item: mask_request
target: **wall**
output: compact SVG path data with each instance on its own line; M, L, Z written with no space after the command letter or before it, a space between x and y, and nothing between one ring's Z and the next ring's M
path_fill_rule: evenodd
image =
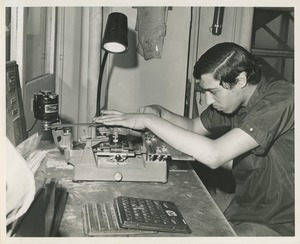
M59 95L60 111L62 122L69 123L76 123L78 116L79 92L80 74L81 54L80 50L82 45L81 40L81 36L82 8L78 7L66 7L64 10L63 26L62 30L63 42L63 49L61 46L60 48L61 53L57 54L57 63L63 61L62 67L57 72L61 74L57 79L56 91Z
M122 12L127 15L128 19L129 33L129 49L128 53L119 55L111 55L109 60L110 72L108 95L108 108L115 109L126 112L134 112L141 106L152 104L159 104L179 114L183 114L185 93L186 76L188 53L189 30L190 20L190 7L173 7L168 11L167 24L167 32L165 37L162 55L162 59L154 59L146 61L136 51L137 46L135 29L137 9L129 7L115 7L111 10ZM132 64L128 64L130 59Z
M159 104L179 114L184 112L187 72L189 49L189 36L191 16L191 7L173 7L168 11L167 32L165 37L162 58L145 61L136 51L137 46L135 29L137 9L130 7L112 7L104 10L122 12L128 16L129 36L129 51L124 54L110 54L107 61L104 77L104 90L108 87L107 102L102 96L102 104L106 103L108 108L128 112L134 112L141 106L152 104ZM61 115L65 121L74 123L79 122L89 122L79 118L78 108L83 106L79 98L82 91L80 85L82 61L82 46L84 46L84 24L81 7L66 7L65 11L64 24L64 36L65 46L63 52L63 74L60 81ZM218 42L229 41L234 41L246 47L248 46L251 35L251 12L252 8L241 8L225 7L222 35L214 36L209 30L212 24L214 11L214 7L204 7L200 9L199 27L199 41L196 50L190 50L197 53L197 59L207 49ZM195 65L193 60L189 65ZM88 94L88 96L95 96L95 94ZM89 116L85 120L92 120ZM90 105L89 109L93 109Z
M251 42L252 23L253 17L253 7L225 7L224 14L222 31L220 35L213 35L210 30L211 25L212 27L214 12L214 7L201 7L199 15L199 29L197 30L198 34L198 44L195 49L190 52L196 52L197 56L196 60L207 50L213 46L218 43L225 42L234 42L244 47L248 50L250 50ZM197 101L198 113L200 114L207 106L205 102L205 95L201 94L201 104L199 104L200 94L197 94ZM192 79L191 75L190 73L191 81Z
M200 14L200 21L199 38L200 42L198 47L198 55L199 57L208 49L217 43L229 41L238 43L244 47L249 50L251 42L252 21L253 17L253 8L243 8L229 7L225 7L224 11L224 15L222 32L219 36L211 34L210 27L212 26L214 13L214 7L202 7Z
M127 15L128 19L129 33L129 51L124 54L110 54L106 64L106 70L103 77L103 86L102 93L108 87L107 98L107 102L108 108L114 109L126 112L134 112L141 106L149 104L160 104L177 113L183 114L184 106L189 34L190 14L190 7L181 7L173 8L168 12L167 29L167 33L164 42L163 50L161 59L154 59L146 61L136 51L137 44L135 28L137 9L130 7L114 7L112 8L104 8L104 12L117 11L121 12ZM64 45L57 54L57 63L63 63L59 66L57 79L57 91L60 95L60 114L63 122L75 123L80 122L90 122L96 105L96 86L97 80L95 76L97 70L93 68L93 79L86 81L83 74L86 65L87 67L95 66L95 62L85 63L86 55L84 49L88 50L90 47L85 48L87 40L82 36L88 34L92 39L90 22L85 20L85 12L86 8L74 7L66 7L64 10L64 16L62 19L63 27L61 28ZM84 127L77 131L73 131L74 137L80 136ZM92 51L94 54L99 53L99 49L94 46ZM101 104L105 103L104 95L101 98ZM85 84L95 89L87 89ZM104 21L108 14L104 15ZM87 109L92 111L82 111ZM84 97L88 97L87 101Z

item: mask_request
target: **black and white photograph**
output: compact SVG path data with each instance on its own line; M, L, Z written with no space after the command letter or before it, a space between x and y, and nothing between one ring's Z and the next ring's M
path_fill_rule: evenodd
M1 62L2 87L1 116L3 128L1 136L1 243L140 243L278 243L299 243L299 172L297 145L298 137L295 128L297 117L297 87L299 80L299 46L299 17L300 3L295 0L239 1L154 1L60 0L4 0L1 4Z

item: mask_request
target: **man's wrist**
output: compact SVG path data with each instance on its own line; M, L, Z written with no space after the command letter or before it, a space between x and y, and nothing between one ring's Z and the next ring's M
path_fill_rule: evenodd
M160 106L160 117L163 118L165 117L165 113L166 111L164 107Z
M147 114L146 116L145 114L144 123L144 127L148 129L151 129L150 127L151 127L152 124L153 126L154 121L159 118L159 117L153 114Z

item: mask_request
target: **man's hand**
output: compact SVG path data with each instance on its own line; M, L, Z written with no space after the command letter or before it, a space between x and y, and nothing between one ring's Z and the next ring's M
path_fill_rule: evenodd
M146 128L145 123L146 119L147 119L152 115L146 114L134 114L124 113L114 110L102 110L102 116L96 117L92 120L94 121L92 122L101 123L108 126L120 126L129 128L137 130L142 130Z
M148 106L144 106L140 108L139 107L138 113L151 114L153 114L159 117L162 117L162 107L159 105L150 105Z

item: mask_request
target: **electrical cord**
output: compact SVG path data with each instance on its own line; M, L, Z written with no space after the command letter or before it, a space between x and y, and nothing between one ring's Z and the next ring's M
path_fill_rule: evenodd
M26 132L27 132L31 131L34 127L37 121L37 120L36 118L33 124L30 129L26 130Z

